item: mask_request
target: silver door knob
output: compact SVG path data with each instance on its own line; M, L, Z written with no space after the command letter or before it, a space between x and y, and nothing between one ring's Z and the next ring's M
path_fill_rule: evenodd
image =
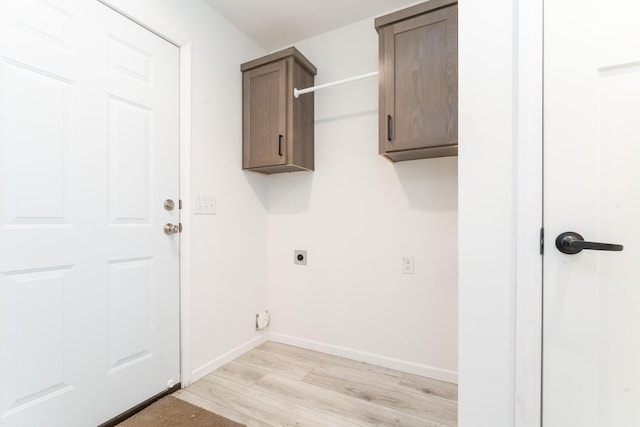
M181 224L174 224L168 223L164 226L164 230L165 234L169 235L174 234L181 232Z

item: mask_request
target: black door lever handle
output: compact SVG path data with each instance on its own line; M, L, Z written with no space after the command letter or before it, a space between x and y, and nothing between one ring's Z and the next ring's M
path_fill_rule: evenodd
M611 251L622 251L624 245L585 241L581 235L575 232L563 232L556 239L556 246L559 251L568 254L576 254L580 252L584 249L592 250Z

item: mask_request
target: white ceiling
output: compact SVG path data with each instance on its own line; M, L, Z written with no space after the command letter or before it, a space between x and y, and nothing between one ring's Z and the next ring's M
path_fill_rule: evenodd
M267 51L272 51L305 39L369 17L382 15L390 11L400 9L408 5L422 2L414 0L204 0Z

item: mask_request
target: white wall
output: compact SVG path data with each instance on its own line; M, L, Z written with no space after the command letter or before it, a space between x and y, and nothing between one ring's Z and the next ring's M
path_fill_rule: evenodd
M257 45L201 0L183 0L179 2L168 0L128 0L139 10L192 44L192 193L208 192L217 197L217 216L193 216L191 307L191 363L194 379L207 373L222 362L226 353L231 352L259 336L255 331L255 313L266 308L267 302L267 182L265 176L243 172L241 168L241 82L240 63L265 54Z
M268 177L268 296L272 319L269 338L457 382L457 157L391 163L378 154L377 78L318 91L315 100L315 151L316 171L275 175ZM378 39L372 18L294 44L318 67L317 84L378 70ZM415 275L401 275L400 262L403 255L415 255ZM293 249L308 250L308 266L293 265Z
M516 227L516 140L517 122L515 65L517 61L514 32L515 0L490 0L479 2L464 0L459 5L459 191L460 285L459 426L488 426L505 427L514 425L514 390ZM537 249L534 244L532 253L535 258Z

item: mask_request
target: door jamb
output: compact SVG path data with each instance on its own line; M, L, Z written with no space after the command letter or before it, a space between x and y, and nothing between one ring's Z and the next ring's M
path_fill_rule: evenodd
M192 44L189 39L175 32L171 27L157 21L145 13L132 6L127 0L96 0L140 25L175 46L179 48L179 152L180 158L179 171L179 189L182 208L180 214L180 220L183 226L180 236L180 259L179 264L180 274L180 371L182 388L192 384L191 353L191 264L192 260L191 249L192 234L191 229L191 156L192 139L191 132L191 86Z
M540 427L542 423L542 301L543 261L540 247L543 222L543 6L544 0L519 0L514 3L514 46L516 61L514 65L514 80L517 88L514 113L516 148L516 212L515 319L515 396L514 425L518 427Z

